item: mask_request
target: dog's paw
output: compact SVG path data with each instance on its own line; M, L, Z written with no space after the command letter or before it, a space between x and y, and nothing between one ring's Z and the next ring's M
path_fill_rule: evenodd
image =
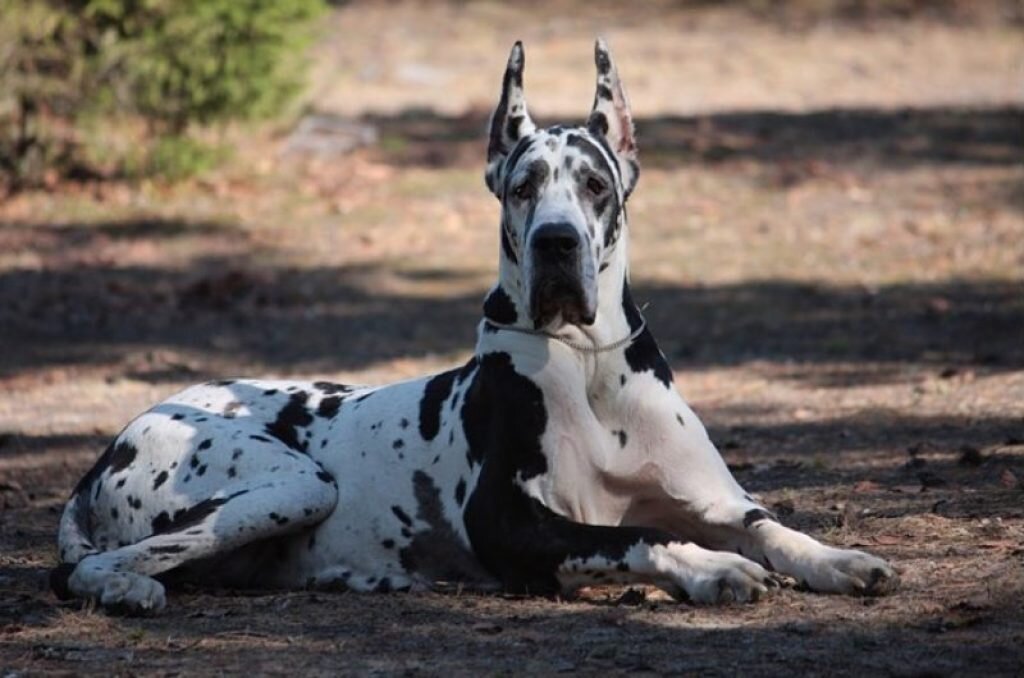
M685 560L676 578L676 583L688 599L697 604L718 604L734 602L755 602L768 595L771 589L779 588L778 579L758 564L739 555L725 552L704 551L696 555L690 554Z
M147 615L157 613L166 606L165 590L162 584L150 577L134 573L117 573L109 576L103 585L99 598L100 605L108 612L112 614L137 615Z
M899 586L899 577L892 567L882 559L860 551L825 547L824 551L810 563L799 575L800 583L814 591L852 595L877 596L889 594Z

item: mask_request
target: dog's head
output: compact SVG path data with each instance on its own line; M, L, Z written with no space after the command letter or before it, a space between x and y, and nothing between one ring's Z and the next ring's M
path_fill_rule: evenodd
M519 41L513 47L504 76L501 97L491 119L485 180L502 205L501 234L503 268L515 269L503 282L516 307L527 314L536 329L562 323L593 325L597 313L598 279L605 271L623 233L625 201L635 186L639 174L633 125L628 102L607 46L600 39L594 48L598 82L592 110L585 126L538 129L528 114L523 89L524 51Z

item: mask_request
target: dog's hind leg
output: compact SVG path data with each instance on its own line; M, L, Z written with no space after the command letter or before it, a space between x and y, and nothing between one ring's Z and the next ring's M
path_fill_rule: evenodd
M107 610L132 614L156 612L165 605L164 587L153 577L198 560L227 555L249 543L288 534L321 521L333 511L338 499L337 487L332 477L310 460L302 459L295 462L310 464L310 473L284 472L260 474L231 483L204 499L174 512L161 514L154 522L154 533L140 541L108 551L88 554L74 565L66 564L56 568L53 579L54 589L68 596L95 600Z

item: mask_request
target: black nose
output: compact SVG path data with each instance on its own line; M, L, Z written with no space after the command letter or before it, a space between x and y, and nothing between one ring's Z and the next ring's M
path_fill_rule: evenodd
M580 240L578 232L571 224L563 222L541 224L535 232L531 240L533 249L541 258L551 261L560 261L575 256L580 246Z

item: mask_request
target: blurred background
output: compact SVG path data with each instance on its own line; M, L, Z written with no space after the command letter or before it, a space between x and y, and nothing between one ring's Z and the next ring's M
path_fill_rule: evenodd
M0 503L7 560L40 569L48 562L55 507L112 434L145 406L201 378L241 375L309 376L375 383L439 369L470 356L483 293L495 278L499 205L483 186L484 129L513 40L526 42L526 96L539 123L583 121L593 97L592 41L608 38L631 98L639 136L643 174L630 206L635 294L689 398L740 479L798 526L856 543L859 505L880 516L868 531L900 535L874 549L905 564L929 561L930 551L906 547L903 538L946 546L953 531L967 543L946 580L968 588L989 576L1015 582L978 543L1021 538L1020 480L1024 472L1024 7L1020 0L688 0L515 2L252 0L0 0ZM976 524L980 517L1018 520L996 538ZM943 596L955 590L920 584L921 595Z

